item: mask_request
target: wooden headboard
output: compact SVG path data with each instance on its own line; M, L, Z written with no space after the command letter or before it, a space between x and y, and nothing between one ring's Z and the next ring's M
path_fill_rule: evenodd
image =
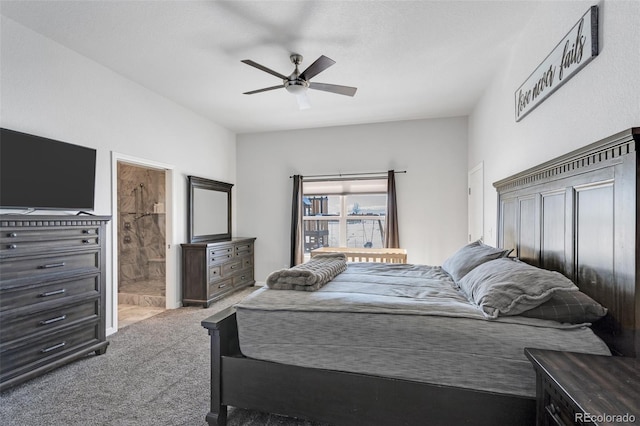
M584 292L608 308L608 316L593 325L593 329L610 347L615 354L633 356L640 353L640 286L638 282L640 264L638 254L638 180L640 176L637 157L636 144L640 139L640 128L632 128L507 178L494 183L498 193L498 246L514 249L514 254L525 262L562 273L573 281Z

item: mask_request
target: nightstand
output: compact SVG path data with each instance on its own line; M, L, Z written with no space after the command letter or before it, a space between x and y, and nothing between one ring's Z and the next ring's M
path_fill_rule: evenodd
M537 417L537 425L625 425L640 424L640 361L635 358L593 355L577 353L525 348L525 354L532 364L536 373Z

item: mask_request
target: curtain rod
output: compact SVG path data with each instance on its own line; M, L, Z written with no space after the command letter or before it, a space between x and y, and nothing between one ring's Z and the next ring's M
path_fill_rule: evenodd
M387 171L382 172L377 172L355 173L340 173L336 174L316 175L311 175L307 176L303 175L303 178L339 178L353 176L381 175L387 175ZM408 173L404 170L402 171L394 171L395 174L402 173ZM289 176L289 178L293 178L295 176Z

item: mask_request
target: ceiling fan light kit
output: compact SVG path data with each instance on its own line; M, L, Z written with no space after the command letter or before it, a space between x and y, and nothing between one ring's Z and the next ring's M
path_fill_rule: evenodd
M288 80L284 82L284 86L285 88L288 92L296 95L306 91L309 87L309 83L305 81L289 80Z
M284 82L280 85L274 86L247 92L243 94L254 94L277 89L284 88L290 93L296 95L300 108L305 109L310 106L306 97L306 92L308 88L349 96L354 96L358 88L353 87L321 83L312 83L308 80L335 64L335 61L323 55L319 58L300 74L298 66L304 58L298 54L291 54L290 59L296 68L288 77L253 61L248 59L240 61L246 64L273 75L279 78ZM305 98L304 105L300 102L303 94Z

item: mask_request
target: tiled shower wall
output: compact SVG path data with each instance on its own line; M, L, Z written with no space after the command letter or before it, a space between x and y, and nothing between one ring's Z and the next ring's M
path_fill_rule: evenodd
M118 209L119 215L118 228L119 270L118 287L120 293L133 293L157 296L164 296L165 262L165 171L150 169L118 162Z

